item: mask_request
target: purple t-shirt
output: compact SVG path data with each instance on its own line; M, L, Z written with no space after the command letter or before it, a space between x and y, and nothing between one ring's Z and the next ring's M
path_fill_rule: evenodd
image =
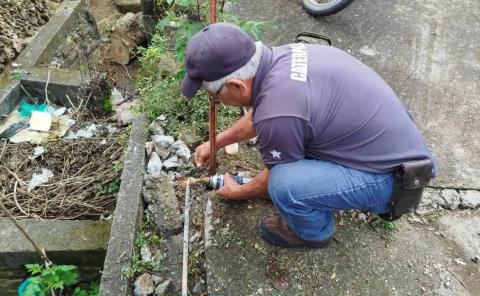
M268 167L307 158L325 160L363 171L382 173L394 171L405 161L429 158L435 163L434 159L425 144L424 139L406 110L393 91L380 76L367 66L348 54L333 47L297 43L271 48L264 47L261 60L253 85L253 122L259 141L259 148L264 162Z

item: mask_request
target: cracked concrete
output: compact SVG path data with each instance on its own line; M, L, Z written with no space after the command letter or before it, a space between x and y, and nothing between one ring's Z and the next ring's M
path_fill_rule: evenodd
M281 249L265 244L257 234L257 226L260 220L272 214L274 210L269 201L226 202L213 198L206 212L205 240L207 264L208 295L477 295L480 288L480 265L470 259L480 252L480 211L467 201L476 203L480 188L480 160L477 156L480 152L480 83L480 49L478 18L480 14L480 2L474 0L442 2L431 0L413 2L405 0L381 1L358 0L337 15L323 18L312 18L301 9L301 1L286 1L246 0L228 5L228 10L236 16L256 20L277 22L279 28L265 33L264 42L269 45L292 43L298 32L307 31L328 35L335 46L345 50L376 70L393 88L411 112L440 164L440 174L427 191L423 216L407 216L395 223L397 230L387 231L377 225L384 225L370 217L364 222L349 213L337 219L337 231L342 243L334 243L327 249L302 251Z

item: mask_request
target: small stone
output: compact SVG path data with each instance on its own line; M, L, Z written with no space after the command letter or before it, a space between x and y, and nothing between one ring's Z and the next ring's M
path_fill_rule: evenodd
M155 290L155 296L160 296L167 295L168 288L169 288L173 281L171 278L170 278L165 281L157 286Z
M203 284L200 282L198 282L194 287L193 291L191 292L195 295L200 295L202 293L203 289Z
M164 147L162 144L154 142L155 151L156 151L163 161L164 160L165 160L170 156L171 152L169 148L168 147Z
M178 161L178 157L177 156L173 156L166 160L165 160L163 164L166 170L168 170L179 167L180 165Z
M472 261L476 263L480 263L480 255L475 255L472 259Z
M175 142L173 137L172 136L160 135L154 135L151 137L154 142L155 143L167 148L169 147Z
M247 141L247 145L251 146L255 146L256 145L258 140L257 137L253 137L255 138L252 138L248 140Z
M156 122L152 122L149 126L149 127L153 132L154 135L165 135L165 131L163 127L158 123Z
M439 203L442 207L447 209L454 210L460 205L460 195L456 190L452 189L445 189L440 192L440 196Z
M188 162L191 156L191 153L189 149L185 143L181 140L177 140L173 145L174 149L175 147L175 152L177 156L185 162Z
M150 249L147 245L143 245L140 250L141 260L145 262L150 262L152 259L152 253Z
M155 285L156 286L163 282L164 280L161 276L155 275L151 275L152 277L152 279Z
M188 134L188 133L186 134L181 134L179 138L186 144L189 149L193 150L199 145L200 145L202 138L193 134Z
M199 232L195 232L195 234L194 234L190 237L189 242L192 243L200 239L201 238L201 234Z
M461 191L460 194L461 203L460 205L464 208L469 208L473 209L479 206L480 204L480 191L474 190L468 190L464 191Z
M152 175L153 176L159 176L162 171L163 164L162 163L159 156L156 152L152 152L150 159L147 166L147 173Z
M149 141L145 143L145 147L146 153L148 158L150 158L150 157L152 153L154 148L154 144L153 141Z
M144 273L137 278L134 283L134 295L137 296L146 296L150 295L155 292L155 288L151 275L147 273Z

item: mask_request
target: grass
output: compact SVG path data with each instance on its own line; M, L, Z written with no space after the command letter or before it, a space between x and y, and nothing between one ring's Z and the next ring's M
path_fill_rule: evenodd
M165 127L167 134L177 137L183 133L191 133L206 139L208 134L209 102L209 97L207 93L201 89L193 99L188 99L182 96L180 89L181 80L178 74L181 67L174 59L173 53L167 51L166 42L160 35L155 35L149 48L141 50L142 56L140 59L140 70L137 79L137 85L139 89L140 103L136 110L146 115L149 120L153 120L160 115L165 115L167 119ZM217 115L218 129L221 130L225 129L244 114L241 108L229 107L223 105L219 105Z

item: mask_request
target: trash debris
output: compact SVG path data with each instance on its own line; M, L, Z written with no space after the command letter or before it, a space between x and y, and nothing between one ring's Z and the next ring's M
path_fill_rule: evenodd
M29 182L27 186L28 190L27 191L29 192L36 187L47 182L49 178L53 177L53 173L49 170L45 168L41 168L42 172L41 174L34 174Z
M18 122L16 123L15 123L6 128L0 135L0 139L7 139L13 136L19 132L29 126L27 124L19 122Z
M19 106L18 110L22 117L30 117L34 111L45 112L49 111L48 110L48 105L46 104L40 104L34 105L36 104L30 104L24 101L22 101Z
M58 109L53 112L52 115L55 117L59 117L63 115L67 110L67 108L66 107L62 107Z
M32 159L35 159L42 155L44 152L45 154L45 148L41 146L37 146L34 150L33 154Z
M91 138L97 134L97 129L96 125L92 123L92 124L85 128L86 129L81 129L76 132L70 132L69 134L65 139L71 140L75 140L81 138Z
M456 261L455 262L458 264L465 266L467 264L459 258L458 258L454 260Z
M52 116L50 113L41 111L34 111L31 113L30 124L30 129L34 130L35 131L47 132L50 130L52 123Z

